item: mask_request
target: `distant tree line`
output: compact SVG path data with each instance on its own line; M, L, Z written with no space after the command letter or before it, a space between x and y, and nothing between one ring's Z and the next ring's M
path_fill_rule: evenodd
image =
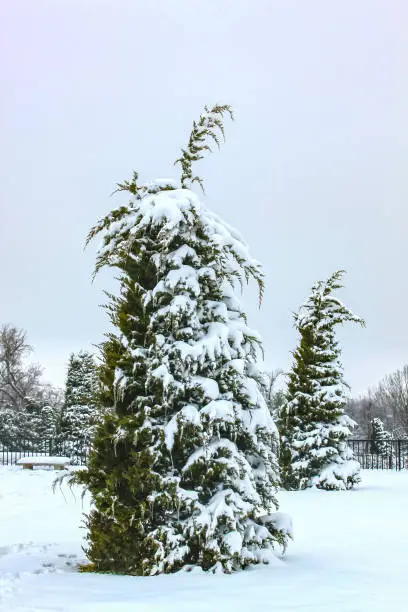
M372 436L374 419L380 419L393 439L408 439L408 363L400 369L384 377L378 384L362 397L350 400L348 404L348 413L357 422L358 426L354 432L354 437L367 438Z
M97 368L93 355L85 350L69 357L66 382L64 390L44 382L42 376L43 371L40 365L30 363L29 358L32 352L32 348L27 341L26 332L10 324L0 326L0 447L16 447L23 441L29 441L34 447L46 440L52 440L54 449L60 449L73 454L81 452L90 442L95 421L97 417L96 410L98 387Z
M387 440L396 439L408 439L408 364L384 377L379 383L360 398L350 398L347 403L345 411L357 424L352 433L351 437L355 439L368 439L373 440L373 449L376 448L376 440L380 429L385 432ZM277 418L279 411L285 403L287 395L286 385L287 375L282 369L277 369L265 374L263 392L269 408L272 415ZM278 379L284 383L277 388Z

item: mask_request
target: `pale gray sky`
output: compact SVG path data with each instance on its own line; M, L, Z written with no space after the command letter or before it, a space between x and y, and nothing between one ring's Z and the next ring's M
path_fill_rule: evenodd
M255 256L265 265L266 293L262 309L258 312L253 290L244 298L251 322L264 336L267 362L273 367L288 367L296 339L290 314L305 299L314 280L324 278L340 266L348 270L341 298L367 321L367 329L350 327L341 332L346 377L356 394L408 360L407 183L408 151L408 3L404 0L108 0L4 0L0 7L0 156L0 267L1 281L0 320L24 328L49 381L62 385L69 353L99 342L107 325L101 290L110 283L107 274L90 284L96 244L83 253L83 241L91 225L121 200L108 197L116 184L137 169L142 179L178 175L172 164L189 134L191 123L206 103L230 103L236 111L236 123L226 125L227 144L199 166L206 181L206 204L241 231Z

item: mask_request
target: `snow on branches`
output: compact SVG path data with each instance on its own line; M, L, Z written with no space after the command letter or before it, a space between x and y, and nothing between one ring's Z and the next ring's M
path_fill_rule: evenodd
M192 164L197 161L203 158L205 151L212 151L207 141L211 139L220 147L220 135L225 138L224 133L223 118L224 114L229 114L230 118L233 119L233 111L229 105L216 105L210 109L206 106L198 121L193 121L193 128L186 148L182 150L182 154L180 158L176 160L175 164L180 164L182 172L180 181L182 189L187 187L197 181L204 192L202 179L196 175L193 175Z
M278 433L260 389L262 376L256 365L262 349L260 336L248 327L236 291L252 278L257 282L261 299L264 278L260 264L252 258L240 234L203 205L195 194L171 181L161 179L138 189L123 214L107 217L98 227L103 234L96 267L111 266L121 269L121 296L111 296L110 315L121 335L110 337L106 352L113 407L96 433L95 447L83 480L94 494L96 507L89 517L90 537L89 555L98 569L120 568L124 573L151 574L174 571L182 567L198 565L205 569L232 571L250 564L270 560L275 545L285 547L290 533L289 523L274 515L279 474L277 459ZM106 543L115 534L116 542L126 541L112 563Z
M349 320L364 326L364 321L350 310L331 293L341 287L341 281L344 271L336 271L327 281L320 281L314 284L311 295L294 316L295 324L301 339L294 353L294 363L290 374L286 402L280 411L280 429L282 437L281 459L284 483L287 488L302 488L312 486L327 489L349 489L358 481L359 464L353 460L353 455L347 444L347 440L354 423L343 411L347 400L340 357L341 351L335 337L335 327Z

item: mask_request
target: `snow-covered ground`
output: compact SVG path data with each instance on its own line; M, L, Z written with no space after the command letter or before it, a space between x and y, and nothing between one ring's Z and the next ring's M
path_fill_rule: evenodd
M327 492L312 490L301 492L284 492L280 493L281 511L292 513L296 540L290 545L286 558L272 566L262 566L230 576L195 573L147 578L86 574L76 573L75 564L85 559L80 546L83 532L80 528L82 511L87 508L87 501L82 505L79 490L73 495L67 487L52 494L51 485L57 473L44 470L24 471L20 468L0 467L0 610L10 612L256 612L270 611L345 612L405 612L408 608L407 580L408 576L408 472L363 471L363 484L353 492Z

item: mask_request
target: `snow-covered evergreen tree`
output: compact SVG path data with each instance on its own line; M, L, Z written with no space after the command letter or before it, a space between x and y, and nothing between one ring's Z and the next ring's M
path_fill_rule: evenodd
M80 454L89 447L94 430L97 411L96 401L98 389L98 380L96 364L92 354L81 350L79 353L70 355L68 366L65 393L65 398L60 425L58 439L61 450L65 453L76 455Z
M16 411L12 408L4 407L0 407L0 446L15 448L21 444L21 440L27 436L27 415L25 409Z
M32 400L27 405L25 417L25 433L24 437L31 440L33 447L44 441L50 441L55 440L57 433L57 429L60 416L59 407L51 405L40 397Z
M240 235L202 204L186 183L202 181L192 174L191 163L201 158L209 136L216 140L223 113L230 111L229 107L215 107L202 114L179 161L182 167L181 186L172 180L159 180L139 187L136 178L119 186L135 195L130 203L112 212L91 231L90 238L103 231L103 244L99 251L96 270L104 266L120 268L120 297L111 296L109 312L118 334L110 334L102 347L103 363L100 370L105 404L111 408L98 426L87 469L75 477L89 488L95 505L87 519L90 569L140 575L151 575L196 566L208 570L228 572L271 559L275 545L285 545L291 528L283 514L271 512L277 508L278 463L274 449L278 442L277 431L259 387L261 376L256 364L261 344L259 336L247 326L245 315L235 294L236 284L254 277L262 295L263 279L260 265L252 259Z
M383 456L388 456L390 453L390 443L392 436L390 432L386 431L384 424L380 418L377 417L372 419L371 424L371 452L377 454L377 453Z
M331 294L342 286L341 281L344 271L336 271L328 280L315 283L310 296L294 317L296 328L300 336L300 342L293 355L294 361L289 377L286 401L280 412L279 428L281 433L281 462L283 483L286 488L295 489L313 486L329 490L350 488L359 481L359 466L346 442L354 423L344 412L347 399L342 367L340 360L341 351L335 336L335 327L349 320L364 325L363 320L352 312L339 300Z

